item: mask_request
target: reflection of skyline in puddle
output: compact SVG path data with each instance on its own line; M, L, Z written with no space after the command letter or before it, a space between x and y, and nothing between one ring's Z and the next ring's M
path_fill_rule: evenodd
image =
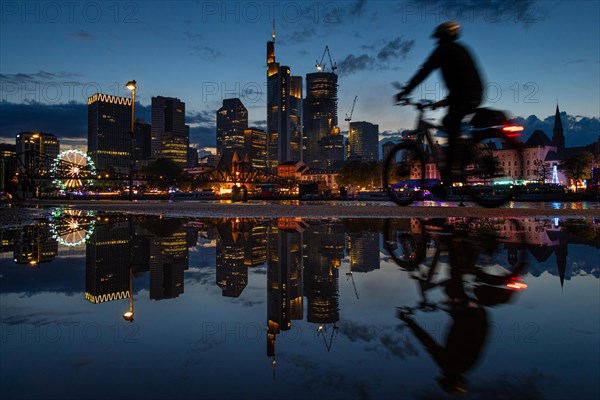
M317 275L330 276L340 268L343 260L348 262L350 273L365 273L379 269L381 261L386 259L383 241L384 220L374 219L320 220L295 218L259 219L248 218L187 220L140 216L107 215L96 217L87 241L78 243L78 247L85 246L87 272L98 277L88 279L86 285L96 291L110 293L112 283L125 279L116 271L127 270L131 261L136 280L149 272L150 299L175 298L183 293L184 271L189 269L189 252L201 253L206 249L215 249L216 282L225 297L239 297L247 284L248 269L268 265L271 269L290 268L283 274L293 279L308 275L297 269L320 269ZM566 265L569 245L582 245L598 248L600 226L589 220L549 218L516 219L523 233L519 238L533 260L529 267L534 277L544 272L559 276L561 282L573 275L588 274L600 277L598 266L592 260L573 263L567 272ZM12 252L14 263L40 267L60 256L69 257L68 252L56 238L56 227L44 221L17 229L2 230L2 259ZM508 251L516 239L508 233L498 239ZM537 269L537 264L548 261L553 255L556 262L544 271ZM449 218L445 221L450 224L460 224L460 219ZM420 219L404 219L407 224ZM504 219L495 224L502 227ZM288 278L272 277L277 281ZM92 288L97 284L105 288Z
M176 309L179 304L189 303L197 285L222 296L221 303L244 299L242 307L259 308L259 318L253 321L266 329L260 341L267 344L266 354L277 366L277 379L284 379L295 359L289 353L299 329L309 329L318 347L326 353L337 346L348 350L346 342L361 343L379 353L408 357L418 349L402 342L412 340L407 331L400 334L392 329L375 333L374 328L347 319L361 310L361 302L374 301L378 295L373 285L377 276L406 278L406 274L398 269L384 249L384 219L320 220L292 218L268 219L162 219L155 217L107 214L99 217L94 230L84 247L85 278L70 288L77 295L69 301L101 303L119 304L120 312L125 311L130 294L142 305L136 313L136 323L141 324L151 318L153 305ZM518 219L523 233L525 252L530 261L526 276L550 275L556 277L556 287L576 275L600 277L597 259L600 227L591 220L561 219ZM3 270L2 293L31 293L52 291L55 286L38 282L31 286L23 285L11 278L15 268L38 272L50 271L59 254L69 250L54 240L43 222L17 230L2 231L2 251L25 265L34 261L37 268L17 267L4 256L0 260ZM496 261L509 265L509 251L516 241L505 235L498 241ZM394 307L414 303L419 293L411 286L407 301L390 298L385 300L385 309L393 313ZM350 278L350 272L360 292L355 296L352 282L339 276ZM399 222L410 226L423 221L406 219ZM94 304L92 310L96 312L110 304ZM133 288L129 288L130 267L133 273ZM447 219L444 223L459 224L460 220ZM349 293L343 302L340 291ZM257 289L264 290L260 296L256 296ZM212 303L204 306L222 308ZM14 277L25 276L19 272Z

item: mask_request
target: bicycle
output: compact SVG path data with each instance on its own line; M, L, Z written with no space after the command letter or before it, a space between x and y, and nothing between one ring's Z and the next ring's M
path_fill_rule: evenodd
M513 199L517 193L517 186L513 183L521 179L524 169L522 145L518 138L524 127L510 123L504 114L500 111L483 108L477 109L470 123L470 128L461 132L456 145L456 158L460 165L460 173L452 175L452 182L439 182L439 173L453 166L444 166L445 151L434 139L431 129L443 130L443 128L427 121L425 117L425 110L437 108L434 102L425 100L414 102L409 99L404 99L398 105L414 106L418 111L416 128L390 151L384 162L383 173L383 185L388 195L397 205L404 206L411 204L418 198L425 198L425 190L438 191L443 196L458 194L467 194L479 204L485 207L498 207Z

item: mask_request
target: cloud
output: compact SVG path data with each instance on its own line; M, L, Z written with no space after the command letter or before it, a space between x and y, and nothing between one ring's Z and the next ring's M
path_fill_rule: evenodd
M539 2L532 0L455 0L451 1L443 0L422 0L417 7L421 7L416 10L411 10L412 17L420 17L423 15L437 15L442 20L456 20L469 21L480 20L490 23L515 23L527 26L538 23L544 20L547 14L546 10L539 6ZM408 13L408 9L406 4L411 2L404 2L403 6L403 12Z
M414 46L414 40L404 40L402 36L389 40L383 40L379 43L361 46L362 49L368 52L360 55L351 54L338 62L338 70L340 75L349 75L357 72L373 70L382 70L397 69L390 64L397 59L406 59L408 55ZM367 53L375 53L373 56Z
M202 57L206 58L210 60L214 60L222 56L222 53L218 50L209 46L205 43L205 39L203 35L194 32L186 31L185 35L190 42L189 47L191 50L190 55Z
M207 125L205 124L214 125L216 120L215 112L203 111L198 112L194 111L191 111L186 113L185 119L187 124L200 124Z
M80 138L87 138L88 122L88 104L73 102L58 104L47 104L31 101L23 103L15 103L0 101L0 113L2 117L0 121L0 140L4 139L10 143L14 143L16 134L23 131L40 131L54 133L59 139L66 138L73 140ZM136 117L147 121L151 121L151 107L136 104Z
M597 141L600 139L600 119L595 117L591 118L587 117L569 115L565 112L561 112L561 120L563 125L565 140L565 145L568 147L588 145ZM514 118L514 122L525 126L525 133L522 140L527 140L532 133L536 130L542 130L550 138L552 137L555 115L548 116L542 120L535 115L531 115L527 118L521 117Z
M85 31L82 28L78 31L67 35L70 37L78 40L85 41L92 41L96 40L96 36L90 33Z
M369 55L364 54L357 56L350 54L343 59L337 63L338 67L338 71L340 75L349 75L355 73L355 72L366 71L374 69L375 61L373 57Z
M197 148L208 147L216 147L216 127L190 127L190 142L195 143Z
M414 45L414 40L404 41L402 37L398 37L388 42L382 49L381 49L377 55L378 60L386 62L394 59L401 58L405 59L410 51Z
M65 71L49 72L41 70L35 73L0 74L0 81L2 81L2 92L9 90L9 85L15 85L19 87L28 84L39 84L37 85L71 81L82 76L82 75L78 73Z

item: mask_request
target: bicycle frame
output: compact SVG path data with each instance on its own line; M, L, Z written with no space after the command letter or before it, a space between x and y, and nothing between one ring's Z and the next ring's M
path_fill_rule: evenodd
M404 206L411 204L421 193L426 180L433 176L428 172L436 171L446 175L446 180L439 185L432 181L428 183L434 192L441 196L460 196L462 203L462 197L467 194L478 203L486 207L497 207L514 198L516 194L516 186L512 183L523 175L523 160L522 147L517 138L523 127L500 121L502 125L482 126L486 121L499 123L482 110L476 112L475 117L479 116L477 126L461 131L454 150L457 154L453 166L443 166L442 161L447 160L448 147L443 151L430 151L438 146L431 131L433 129L444 131L442 127L424 120L425 109L435 109L432 102L413 102L405 99L400 105L411 105L417 108L418 112L415 132L409 137L403 138L391 151L384 162L384 185L391 199L399 205ZM454 183L461 183L464 188L451 189ZM459 168L460 172L449 173L448 168ZM504 156L508 158L508 170L504 168ZM508 150L514 152L507 156L504 150ZM502 166L498 152L502 152ZM434 169L427 165L431 163L435 165Z

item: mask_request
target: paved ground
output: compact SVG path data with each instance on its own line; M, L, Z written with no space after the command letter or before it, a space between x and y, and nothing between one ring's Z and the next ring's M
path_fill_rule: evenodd
M454 203L446 206L424 205L415 205L408 207L400 207L386 202L374 203L352 202L302 202L298 204L289 203L287 204L262 202L234 203L179 201L175 202L159 201L67 201L63 202L51 201L30 201L17 206L0 205L0 221L3 225L23 219L34 218L44 213L39 209L55 206L66 206L77 209L172 216L191 217L291 217L320 218L350 217L371 218L406 217L495 217L499 216L522 217L546 217L561 216L583 218L600 217L600 208L584 209L579 203L570 203L567 208L553 208L549 205L542 205L534 203L520 203L513 208L505 208L488 209L475 206L459 207Z

